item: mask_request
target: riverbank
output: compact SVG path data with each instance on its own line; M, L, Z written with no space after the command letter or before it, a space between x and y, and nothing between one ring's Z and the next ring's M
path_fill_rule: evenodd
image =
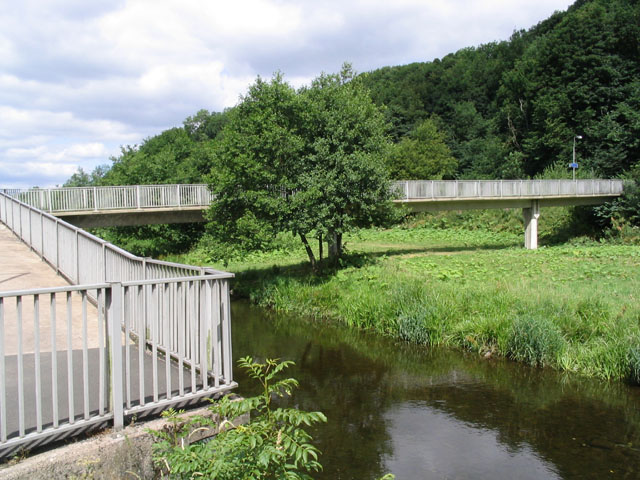
M237 274L234 291L237 296L245 297L262 306L312 317L343 322L355 328L371 329L383 334L426 345L445 345L472 351L485 357L502 356L530 364L602 378L639 382L640 367L640 251L638 247L586 241L544 247L532 252L521 248L522 236L509 229L488 228L469 230L462 227L415 222L409 225L386 230L365 230L346 238L348 254L341 269L319 276L312 275L306 263L303 248L250 255L225 267ZM207 263L194 252L188 256L188 262Z

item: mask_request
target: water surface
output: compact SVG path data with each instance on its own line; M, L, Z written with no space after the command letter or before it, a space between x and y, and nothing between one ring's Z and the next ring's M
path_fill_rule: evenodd
M533 369L502 360L483 360L476 355L422 347L291 316L273 314L237 301L233 306L232 319L234 358L250 355L257 359L280 358L297 362L287 373L299 380L301 386L289 404L305 410L321 410L328 418L328 423L311 431L322 453L323 472L314 476L319 479L376 479L390 471L398 480L429 479L523 479L640 478L640 388L588 379L540 369ZM236 368L235 378L240 384L239 393L248 396L256 393L249 380Z

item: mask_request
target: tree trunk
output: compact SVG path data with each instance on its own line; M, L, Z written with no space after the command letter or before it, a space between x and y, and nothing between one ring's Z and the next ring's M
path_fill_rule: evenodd
M317 264L316 259L312 250L304 234L300 233L300 237L302 241L309 258L313 272L317 272Z
M335 266L338 262L338 261L342 254L342 233L335 233L330 234L328 238L329 248L329 257Z
M319 244L319 260L322 261L323 257L323 239L322 234L319 234L318 240Z

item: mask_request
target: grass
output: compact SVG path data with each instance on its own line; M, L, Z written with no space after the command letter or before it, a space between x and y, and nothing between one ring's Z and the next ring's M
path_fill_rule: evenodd
M422 218L389 230L363 230L346 238L348 253L341 268L316 277L310 273L303 248L288 247L273 252L252 254L220 267L237 273L234 294L247 297L263 306L317 318L340 321L355 328L371 329L383 334L426 345L446 345L486 354L506 356L517 361L608 379L622 379L640 383L640 247L581 240L546 246L534 251L524 250L521 228L509 213L497 218L480 214L473 223L466 216L444 215ZM202 263L197 250L176 260ZM555 238L551 230L543 239Z

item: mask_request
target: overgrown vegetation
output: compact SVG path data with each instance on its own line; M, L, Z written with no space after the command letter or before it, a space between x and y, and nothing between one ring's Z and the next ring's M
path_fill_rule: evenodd
M214 403L211 409L222 420L221 427L222 431L206 443L189 443L189 436L195 429L204 425L216 428L215 422L209 418L195 417L184 423L175 410L168 410L164 415L173 427L163 431L151 432L159 440L154 446L154 461L160 470L162 478L180 479L211 478L222 480L254 479L291 480L312 478L309 474L320 470L319 451L311 442L311 437L304 428L327 420L321 412L306 412L293 408L279 408L272 405L275 398L291 395L298 384L294 378L279 379L280 374L293 362L268 359L263 363L255 361L249 356L239 360L238 365L247 371L249 376L261 385L261 394L255 397L232 400L227 396ZM237 421L248 414L252 417L247 423L241 424Z
M544 246L535 252L522 249L522 225L519 212L500 211L439 214L417 218L397 228L362 230L345 238L348 251L340 269L327 269L322 276L313 275L304 265L304 252L294 247L251 255L231 261L227 267L237 273L234 295L249 298L260 305L315 318L343 322L355 328L370 329L383 334L426 345L447 345L493 356L500 355L531 364L603 378L638 381L640 338L640 303L636 294L640 289L640 251L634 246L609 240L597 241L584 237L575 238L568 243L553 244L554 233L546 223L551 216L554 228L571 218L566 209L545 209L541 218ZM199 262L203 260L196 251L180 260Z

